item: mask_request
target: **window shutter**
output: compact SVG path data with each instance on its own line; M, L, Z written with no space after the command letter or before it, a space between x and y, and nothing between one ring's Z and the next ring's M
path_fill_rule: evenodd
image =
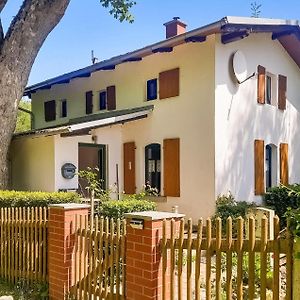
M128 143L124 143L123 147L124 155L124 192L127 194L133 194L136 192L135 179L135 144L134 142L130 142Z
M288 144L284 143L281 143L280 146L280 183L284 185L288 185L289 183L289 179L288 160Z
M166 196L179 197L180 195L180 138L175 138L173 139L165 139L164 142L164 195Z
M116 108L116 87L114 86L111 86L107 87L107 109L110 110L115 110Z
M86 114L91 114L93 111L93 93L92 91L88 91L87 93L86 91Z
M255 195L260 195L264 194L265 190L264 177L264 141L262 140L255 140L254 150L255 152L254 156L255 164Z
M47 122L56 120L56 102L55 100L51 100L51 101L44 102L44 109L45 121Z
M264 104L265 102L266 77L266 69L262 66L259 65L257 70L258 76L257 96L257 102L261 104Z
M179 68L175 68L177 69L174 69L162 72L159 75L159 93L160 99L163 99L171 97L179 96Z
M278 108L282 110L285 110L286 108L286 101L287 83L287 77L282 75L279 75L278 78Z

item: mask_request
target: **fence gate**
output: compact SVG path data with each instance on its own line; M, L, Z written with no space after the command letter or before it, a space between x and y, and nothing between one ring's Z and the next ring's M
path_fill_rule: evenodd
M10 208L0 208L0 277L5 280L13 284L15 284L22 280L30 283L35 282L47 282L47 235L48 213L47 208L37 207L27 208L29 207L8 207Z
M174 221L164 223L162 245L161 249L163 260L163 299L176 299L180 300L203 299L229 299L292 299L292 247L293 241L289 232L280 233L279 221L278 217L274 217L274 238L270 239L267 218L262 218L261 226L256 226L254 217L250 217L246 222L241 217L234 221L229 218L222 228L221 218L212 222L209 218L205 223L200 219L196 230L192 231L192 220L188 221L186 231L183 219L178 227Z
M123 299L125 282L124 283L125 266L124 262L125 256L125 234L126 227L124 222L100 218L95 218L94 228L91 228L87 217L81 216L76 222L77 231L75 236L74 279L75 284L70 292L75 299Z

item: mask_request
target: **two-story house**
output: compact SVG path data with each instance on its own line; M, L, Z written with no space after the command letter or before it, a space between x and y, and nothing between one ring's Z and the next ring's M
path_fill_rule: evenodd
M186 24L177 18L165 24L166 28L166 39L150 46L100 62L79 70L50 79L26 88L25 94L31 98L34 126L32 131L15 135L11 149L11 168L12 188L20 190L40 190L51 191L78 189L78 178L72 175L72 165L78 170L98 166L104 187L131 194L140 191L146 182L159 190L158 205L160 210L169 210L177 204L180 211L191 217L208 216L213 213L217 195L231 192L237 200L260 201L266 189L274 185L300 182L300 165L296 162L300 154L300 29L297 21L252 18L226 17L214 23L186 32Z

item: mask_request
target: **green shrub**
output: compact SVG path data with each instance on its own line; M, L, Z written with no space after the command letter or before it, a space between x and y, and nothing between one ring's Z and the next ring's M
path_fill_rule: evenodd
M276 215L280 218L280 223L282 228L286 226L286 213L288 210L288 208L295 209L300 206L300 184L294 184L294 185L274 187L269 189L266 193L264 197L265 205L275 210Z
M71 192L42 192L8 191L4 191L0 191L0 207L33 207L38 206L38 207L42 206L44 207L50 204L67 203L80 203L80 197L77 193Z
M243 218L245 218L248 210L256 206L255 203L251 203L244 201L236 201L231 193L227 194L229 195L219 195L216 202L216 211L212 219L213 223L218 217L222 219L222 230L224 234L226 231L226 220L230 217L232 218L233 222L233 233L235 234L237 229L236 226L236 219L241 216Z
M130 199L118 200L112 200L104 202L99 206L98 214L101 216L106 217L118 219L117 218L123 219L125 213L155 210L157 205L153 202L146 200L134 199L132 196Z

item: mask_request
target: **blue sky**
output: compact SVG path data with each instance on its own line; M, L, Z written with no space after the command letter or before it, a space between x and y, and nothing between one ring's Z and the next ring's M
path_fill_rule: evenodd
M135 20L134 24L120 23L109 15L108 11L100 5L98 0L71 0L71 3L63 19L50 35L44 44L34 64L28 84L33 84L52 77L86 66L90 64L91 49L95 51L95 56L102 60L110 57L128 52L163 39L165 32L163 23L170 20L177 15L188 24L188 31L219 19L227 15L236 16L251 16L250 6L251 0L229 0L225 1L219 0L202 1L198 0L136 0L137 4L132 10ZM291 19L300 19L299 11L300 5L298 0L287 0L283 1L275 0L260 0L256 2L262 4L261 17ZM9 0L7 6L3 12L2 17L4 26L6 29L21 4L22 0Z

